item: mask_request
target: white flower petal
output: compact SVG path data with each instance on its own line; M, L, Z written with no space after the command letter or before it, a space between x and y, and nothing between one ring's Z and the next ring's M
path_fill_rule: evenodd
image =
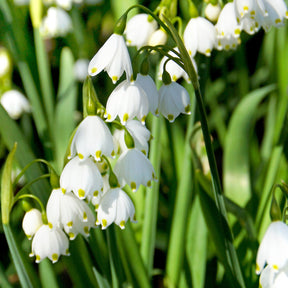
M70 160L64 168L61 174L60 179L60 187L64 189L69 192L72 191L78 198L83 199L87 197L90 199L97 194L97 195L101 194L102 189L103 185L102 177L96 163L94 163L92 159L88 158L84 160L80 160L78 156L77 156Z
M32 238L37 231L43 224L41 212L37 209L34 208L25 213L22 223L22 227L26 236L27 236L29 240Z
M132 191L136 191L141 184L145 186L151 186L151 182L156 179L154 168L148 158L141 152L135 148L134 149L130 149L124 152L119 158L116 163L114 168L114 172L118 179L120 186L123 187L127 184L131 187Z
M68 158L71 159L77 153L80 159L85 159L90 156L94 157L96 161L100 161L102 154L106 156L110 157L114 155L113 146L113 138L111 133L105 122L101 118L97 116L87 116L80 124L74 136L70 146L70 154Z
M53 263L57 262L61 254L62 255L70 255L68 250L69 246L69 242L67 237L63 231L57 227L53 227L51 228L47 225L42 225L38 230L35 235L32 242L32 251L30 256L36 256L36 263L41 262L44 258L48 257Z

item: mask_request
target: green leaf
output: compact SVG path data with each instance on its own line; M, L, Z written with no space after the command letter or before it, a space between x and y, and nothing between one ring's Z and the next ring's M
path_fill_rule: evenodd
M227 197L231 199L240 206L245 206L251 197L251 191L250 168L249 156L250 136L257 111L258 105L265 96L275 89L275 85L271 85L258 89L248 94L239 104L235 110L230 121L226 137L224 153L224 163L223 167L224 183L224 190Z
M2 106L0 104L0 132L3 141L8 149L12 150L15 142L17 142L17 150L15 153L15 159L22 168L35 159L35 157L30 147L27 143L23 134L14 120L12 120ZM47 180L42 180L41 182L37 182L33 184L30 189L41 201L45 202L48 198L48 194L47 192L51 189ZM25 176L28 182L31 181L44 174L39 164L35 163L26 171Z
M53 265L50 260L46 258L47 259L45 259L39 263L39 271L42 288L49 288L54 287L52 288L57 288L59 287L57 281L55 273L53 267Z
M203 174L199 172L200 173L196 173L197 181L200 185L198 185L199 191L199 197L201 206L206 224L209 231L215 247L215 252L220 260L223 264L225 268L225 272L232 286L230 287L245 287L242 283L238 283L232 270L227 255L226 250L227 248L223 239L227 239L229 243L232 243L231 235L229 227L227 222L221 214L219 214L216 206L211 196L212 192L212 188L211 183L207 180ZM220 221L219 217L223 217ZM219 225L220 222L223 225Z
M13 188L11 179L13 159L16 151L17 145L17 143L15 143L13 148L9 154L4 165L4 167L1 182L1 201L2 219L2 223L5 224L9 224L10 213L13 205Z
M206 225L205 220L202 213L200 203L199 196L196 196L194 201L189 220L188 227L186 245L186 250L187 260L189 264L190 271L191 271L193 287L197 287L199 288L204 287L205 281L206 264L207 248L207 229Z
M55 127L54 134L56 141L56 153L57 169L60 170L62 169L64 156L68 145L71 134L76 127L75 116L77 91L76 87L77 88L73 74L74 60L71 50L67 47L62 49L60 61L60 71L59 88L57 96L57 100L54 127Z
M106 278L105 278L99 273L95 267L91 268L93 269L93 272L97 281L97 283L99 287L100 288L109 288L111 287Z
M24 256L22 250L19 246L18 242L13 233L9 224L3 224L3 227L5 235L13 260L16 270L20 280L21 286L22 288L40 287L40 284L36 275L31 265Z

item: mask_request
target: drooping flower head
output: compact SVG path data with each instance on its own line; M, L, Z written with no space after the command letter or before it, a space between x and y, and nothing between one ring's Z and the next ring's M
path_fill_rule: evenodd
M2 94L0 101L2 105L11 118L15 120L19 119L23 113L27 113L31 111L30 103L29 102L25 96L20 92L16 90L10 90Z
M157 23L151 16L151 20L148 14L142 14L138 14L132 17L127 23L126 27L125 32L127 43L130 46L136 46L137 48L138 49L148 44L149 39L154 31L156 31L157 27Z
M126 221L130 218L130 222L135 222L135 208L133 203L129 197L122 189L118 188L114 188L107 191L103 196L99 205L97 213L97 218L96 225L101 225L103 230L105 229L114 222L117 225L124 230Z
M79 199L84 199L87 197L89 201L94 195L96 197L100 195L102 190L103 184L102 178L99 170L96 164L90 157L84 160L80 160L78 156L76 156L67 163L62 172L60 178L60 187L68 192L72 191Z
M113 83L116 83L122 75L125 70L126 78L130 80L132 73L132 67L130 57L125 42L123 35L120 35L113 33L95 55L90 62L88 67L88 71L89 75L94 76L98 74L102 71L106 71L111 79L112 79Z
M29 211L25 213L22 223L22 227L24 231L25 234L29 240L32 239L32 238L39 228L43 225L42 216L41 212L37 209L33 208L29 210Z
M114 172L118 179L120 186L123 187L127 184L131 187L132 191L136 191L141 184L149 187L152 185L152 181L156 179L154 168L148 158L141 152L135 148L133 149L129 149L123 153L121 155L117 161L114 168Z
M190 114L190 99L188 91L182 86L176 82L172 82L169 84L163 84L160 89L159 92L160 97L159 100L159 110L162 115L171 122L174 122L175 118L181 113L188 114Z
M260 274L266 264L271 266L273 269L278 270L282 269L284 266L288 265L288 226L284 223L280 221L275 221L270 224L264 236L258 249L256 263L256 273Z
M207 56L210 56L216 42L216 33L214 25L206 19L202 17L191 18L185 29L183 37L185 46L190 56L194 57L197 51Z
M121 122L124 126L128 120L136 117L144 124L147 115L149 111L149 103L147 95L143 89L136 81L124 80L113 90L108 99L106 106L106 111L105 116L108 122L113 121L118 115Z
M53 190L48 200L46 209L47 211L47 218L50 226L56 227L63 228L72 241L79 233L85 236L89 236L89 231L91 227L94 227L95 220L94 216L87 203L81 200L77 197L71 192L64 192L61 188Z
M37 231L32 241L32 250L29 256L31 257L36 256L35 263L40 263L43 259L48 258L53 262L51 263L56 263L61 255L69 256L69 241L66 235L60 228L56 227L50 227L47 225L42 225Z
M113 138L111 133L105 122L98 116L91 116L89 115L81 122L76 131L70 146L70 155L68 156L69 160L77 154L81 160L86 159L90 156L94 157L96 161L100 161L102 154L108 157L114 156L113 143Z
M50 7L47 12L47 16L44 17L40 28L40 31L43 36L47 38L60 37L66 36L69 32L71 32L73 28L72 23L72 21L68 13L62 9L58 7Z
M151 134L149 130L137 120L129 120L126 124L126 128L132 137L133 138L135 147L145 155L148 155L149 146L148 143L149 139L150 141ZM128 149L126 145L124 137L125 133L124 129L120 130L115 130L113 134L113 137L116 148L115 150L120 154L124 152Z
M215 26L217 34L217 47L220 51L221 50L223 49L228 50L232 48L235 49L240 43L240 35L242 27L241 26L239 22L237 21L235 12L235 8L234 4L230 2L225 5L222 10L219 16L217 24Z

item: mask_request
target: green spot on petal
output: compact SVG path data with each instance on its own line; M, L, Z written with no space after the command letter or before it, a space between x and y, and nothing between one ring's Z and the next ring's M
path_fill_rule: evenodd
M87 226L86 225L83 229L85 234L89 235L89 227Z
M119 225L121 228L125 228L125 222L126 221L122 220Z
M112 76L112 80L113 82L117 82L118 78L117 76Z
M107 220L106 219L102 219L102 225L104 229L107 225Z
M73 221L71 221L67 223L67 226L71 228L73 225Z
M41 259L39 255L38 255L36 255L36 260L35 258L36 262L37 263L41 261Z
M96 160L100 160L101 158L101 154L102 154L100 150L98 150L97 152L96 150L95 157L96 155Z
M141 119L141 123L144 124L145 124L146 116L145 114Z
M65 188L61 188L62 193L65 194L66 193L66 189Z
M52 255L51 259L52 257L52 261L53 263L57 262L59 257L57 253L52 254Z
M167 117L170 122L174 120L174 115L170 114L168 114Z
M279 270L279 269L278 265L274 264L273 266L272 264L273 269L278 270Z
M52 223L49 222L48 225L48 226L51 230L53 226Z
M147 187L151 187L151 182L150 179L147 183Z
M75 239L75 234L71 232L68 234L70 239L71 240Z
M84 198L85 196L85 191L83 189L79 189L78 192L79 198Z
M83 220L86 221L87 221L88 217L87 218L87 214L84 210L83 216Z
M129 118L128 114L126 112L123 116L123 123L126 123Z
M132 191L136 191L136 187L137 187L135 182L131 182L130 185L130 186L132 190Z
M93 67L90 72L93 74L97 72L97 68L95 67Z
M81 160L85 158L84 157L81 153L78 153L78 156Z
M190 114L191 112L189 103L185 108L185 113Z
M93 192L93 196L96 197L99 195L99 190L98 192L97 190Z

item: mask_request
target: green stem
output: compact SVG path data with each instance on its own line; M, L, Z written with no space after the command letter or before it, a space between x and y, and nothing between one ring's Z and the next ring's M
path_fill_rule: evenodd
M189 214L189 209L191 204L193 187L192 184L193 179L192 172L192 166L190 140L191 134L193 130L194 118L194 112L193 115L190 115L185 139L184 155L183 159L182 168L182 173L179 184L177 188L176 194L175 207L173 213L172 223L171 228L166 265L166 271L168 278L168 283L169 287L177 287L181 272L183 263L185 242L186 236L187 219ZM195 110L195 99L192 103L194 102L193 111Z
M47 161L43 159L36 159L32 161L25 166L17 176L14 181L13 186L14 189L20 179L25 173L28 169L30 167L35 163L43 163L47 165L53 172L54 173L56 174L56 172L51 164Z
M47 121L50 135L52 141L53 138L52 131L54 116L54 96L52 84L51 73L44 44L43 40L40 34L39 28L34 28L34 38L36 54L38 70L40 80L40 84L43 98L44 105L44 109L46 113Z
M209 162L211 172L214 196L215 203L218 211L219 224L222 229L226 226L224 222L228 223L227 214L226 210L219 176L209 130L205 108L201 93L197 75L194 68L191 60L182 40L178 34L175 28L167 18L163 14L163 16L168 26L179 49L186 71L192 82L195 92L200 119L202 129ZM233 245L232 239L232 234L230 228L228 231L226 228L227 234L224 238L226 250L226 255L227 261L230 265L231 270L234 275L235 282L238 282L239 287L245 287L245 286L236 251Z
M145 209L144 216L145 214L142 233L141 250L141 254L143 261L146 266L149 276L152 275L154 252L156 234L156 230L159 192L159 180L158 182L154 182L151 189L147 188L146 191ZM153 117L152 128L151 135L157 135L158 140L152 140L149 159L155 170L156 175L160 175L161 149L161 144L159 140L161 137L161 128L163 124L163 118L159 117L159 118Z

